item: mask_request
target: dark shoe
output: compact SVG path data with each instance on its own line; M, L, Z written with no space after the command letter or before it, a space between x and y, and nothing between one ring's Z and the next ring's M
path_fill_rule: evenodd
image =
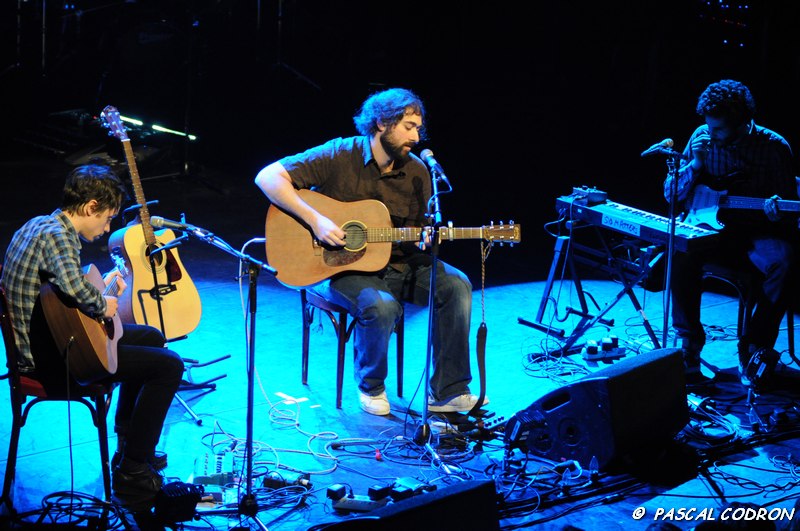
M690 390L702 389L714 386L714 379L703 375L699 368L695 371L686 371L686 387Z
M167 454L164 452L156 451L153 457L147 461L156 472L160 472L168 467ZM115 451L110 463L111 470L114 470L119 464L122 457L119 451Z
M740 376L742 385L746 387L751 387L755 388L767 385L773 374L779 360L780 356L774 349L768 348L760 348L755 350L746 363L740 363Z
M690 389L708 387L713 385L713 379L703 375L701 371L700 352L699 350L683 347L682 352L686 382L686 386Z
M117 467L113 469L112 478L113 500L132 512L148 510L152 507L156 495L161 488L163 481L162 476L147 463L139 463L123 457Z

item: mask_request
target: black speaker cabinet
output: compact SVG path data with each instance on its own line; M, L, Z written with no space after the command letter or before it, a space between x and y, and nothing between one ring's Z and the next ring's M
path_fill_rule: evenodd
M494 480L474 480L462 482L447 486L394 503L347 520L317 525L309 529L342 530L406 531L416 529L472 529L484 531L499 530L498 498Z
M660 349L624 359L589 376L547 394L513 416L505 426L505 441L507 445L554 461L575 460L587 469L594 457L600 470L605 469L609 463L634 451L670 441L689 421L685 377L680 349Z

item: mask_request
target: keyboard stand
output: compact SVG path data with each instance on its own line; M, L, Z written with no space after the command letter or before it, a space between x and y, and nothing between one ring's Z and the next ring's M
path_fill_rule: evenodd
M574 231L588 226L572 221L571 226L573 235L556 237L553 260L537 314L534 322L519 317L518 322L553 336L564 338L567 331L547 324L543 321L548 303L552 299L551 292L559 270L566 266L576 290L581 309L566 308L567 315L561 320L564 322L569 315L578 315L581 319L572 332L563 342L561 349L564 354L590 329L597 323L613 327L614 321L603 318L626 294L629 298L634 308L641 317L645 328L655 348L660 348L660 344L633 289L638 284L645 279L665 253L654 246L643 247L641 256L635 262L618 258L614 256L602 232L595 227L591 227L597 233L600 250L574 241ZM599 312L595 315L591 314L580 277L577 272L576 262L592 266L603 271L622 284L622 288L613 299L601 309L592 297L592 301Z

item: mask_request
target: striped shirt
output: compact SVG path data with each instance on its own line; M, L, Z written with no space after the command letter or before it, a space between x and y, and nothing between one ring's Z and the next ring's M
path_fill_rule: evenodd
M28 221L14 235L6 253L0 284L5 290L20 357L19 364L21 372L31 371L34 367L30 344L31 317L43 282L50 281L65 295L76 301L81 309L91 315L102 316L107 306L101 292L84 277L80 261L81 242L78 233L65 213L59 209L48 216L39 216Z

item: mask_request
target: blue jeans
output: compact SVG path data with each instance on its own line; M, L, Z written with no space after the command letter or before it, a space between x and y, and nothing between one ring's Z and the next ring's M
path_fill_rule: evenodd
M699 352L705 343L705 333L700 320L702 269L703 264L711 261L735 268L750 264L762 275L761 285L754 286L758 291L756 306L748 327L739 340L739 354L747 353L749 347L774 347L781 321L786 310L786 299L785 286L794 258L793 246L785 239L774 237L750 237L738 233L729 235L722 233L720 246L706 251L691 253L675 253L672 272L673 324L678 336L690 348Z
M388 372L387 353L391 334L403 310L401 301L427 306L430 288L431 265L410 265L402 271L389 267L378 273L365 274L351 273L322 283L312 288L314 292L337 304L346 307L355 320L355 377L362 392L373 396L385 391L384 382ZM434 399L439 400L469 392L468 386L471 380L469 357L469 332L471 316L472 285L462 272L442 261L438 261L434 302L437 320L436 332L432 338L433 370L429 383L429 392Z

